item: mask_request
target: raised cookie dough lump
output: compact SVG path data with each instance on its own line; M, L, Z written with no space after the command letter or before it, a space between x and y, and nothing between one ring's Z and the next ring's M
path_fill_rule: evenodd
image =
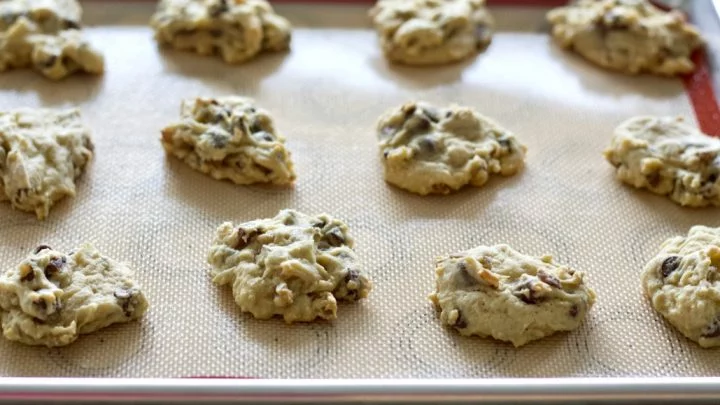
M264 51L279 51L288 49L291 37L291 25L286 19L276 14L268 2L264 0L161 0L151 22L158 43L169 45L176 49L194 51L202 55L219 54L226 63L240 63L252 58Z
M282 316L287 323L302 321L306 322L318 319L336 319L337 301L354 301L367 297L372 286L353 250L354 242L345 223L327 215L309 216L293 210L281 210L274 218L257 220L238 225L227 222L218 227L216 239L210 251L208 260L212 267L213 282L219 285L231 284L236 302L243 312L249 312L257 319L267 319L277 315Z
M4 336L8 339L30 345L63 346L72 343L82 334L91 333L115 323L127 322L141 317L147 311L148 303L140 288L132 279L133 273L127 266L102 255L90 245L84 245L66 255L42 244L18 266L0 276L0 314Z
M643 276L643 288L653 307L657 311L672 325L688 338L706 348L720 346L720 228L711 228L703 226L693 226L686 237L680 236L666 240L661 246L660 253L647 264Z
M34 212L39 219L45 219L55 202L67 196L75 196L76 187L75 179L83 173L84 169L93 156L93 145L89 130L82 124L79 111L75 109L63 110L33 109L20 109L0 113L0 201L9 200L13 207L23 211Z
M578 328L595 301L595 292L584 284L585 274L553 261L549 255L537 258L519 253L506 245L480 246L470 250L438 258L436 264L436 292L429 297L441 312L440 317L442 322L457 329L462 335L490 336L496 339L510 342L517 347L560 331L568 331Z
M276 132L272 119L267 111L256 107L252 99L240 97L199 98L182 101L180 122L174 123L162 130L161 142L167 153L176 156L193 168L209 175L216 179L227 179L237 184L268 183L283 185L291 184L296 179L290 153L285 146L285 138Z
M552 34L556 42L562 47L571 49L593 63L606 68L632 74L647 72L660 75L676 75L693 71L695 66L691 59L692 52L702 46L703 42L698 30L686 22L682 13L676 11L666 12L653 5L647 0L578 0L567 6L552 10L548 15L548 19L553 26Z
M0 2L0 31L5 31L20 18L25 18L36 24L39 32L49 34L53 34L59 31L69 29L80 29L81 25L81 15L82 11L79 3L75 0L7 0Z
M439 64L453 62L466 58L485 48L491 41L493 21L485 7L485 0L379 0L369 13L380 37L381 47L387 59L394 62L419 65Z
M479 187L486 183L490 175L495 174L506 176L513 175L523 167L526 147L520 144L512 133L468 107L452 106L445 108L437 108L425 102L411 102L390 111L380 118L377 127L385 178L389 183L418 194L447 194L468 184Z
M720 140L701 133L698 129L688 124L680 117L662 117L643 116L631 118L617 127L610 146L604 153L607 160L617 168L617 179L638 188L645 188L657 194L664 195L681 205L695 207L712 206L720 206L720 182L718 178L720 171Z

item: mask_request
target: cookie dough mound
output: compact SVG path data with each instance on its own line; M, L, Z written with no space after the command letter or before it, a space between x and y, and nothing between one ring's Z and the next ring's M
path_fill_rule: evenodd
M249 312L257 319L268 319L276 315L282 316L286 322L309 322L318 318L330 320L336 318L337 301L354 301L367 297L372 286L353 250L354 242L345 223L327 215L309 216L293 210L281 210L275 218L257 220L238 225L227 222L218 227L216 239L210 251L208 259L212 267L213 282L219 285L231 284L236 303L243 312Z
M157 11L152 19L151 24L155 31L155 37L158 43L171 46L175 49L193 51L203 55L219 54L225 62L233 64L244 62L263 52L288 50L291 38L291 25L286 19L276 14L270 4L265 0L161 0Z
M526 147L520 144L512 133L470 108L453 105L447 108L437 108L425 102L411 102L390 111L380 118L377 127L386 181L403 189L423 195L432 194L447 194L469 184L479 187L486 183L491 174L513 175L523 167Z
M610 146L604 153L607 160L616 167L618 179L637 188L645 188L657 194L664 195L681 205L693 207L720 206L720 140L706 135L687 123L680 117L662 117L642 116L629 119L617 128Z
M90 245L84 245L68 254L64 254L42 244L16 268L10 270L0 277L0 314L4 336L8 339L30 345L43 345L51 347L68 345L76 340L80 334L89 334L112 324L127 322L141 317L147 310L148 304L141 290L133 280L133 273L127 266L102 255Z
M23 17L36 24L38 28L38 32L52 34L69 29L80 29L81 25L81 18L82 10L77 0L7 0L0 2L0 31L5 31L14 23L19 19Z
M522 254L505 245L480 246L468 251L437 258L436 267L436 292L429 297L441 312L440 317L442 322L457 329L462 335L490 336L496 339L510 342L517 347L560 331L574 330L581 324L595 301L595 292L584 284L584 273L554 262L550 256L536 258Z
M450 63L465 59L484 49L490 43L492 35L493 20L485 7L485 0L379 0L371 10L370 15L378 32L382 49L387 59L393 62L414 65L426 65Z
M642 281L644 290L654 309L664 317L667 321L684 335L705 348L720 346L720 228L710 228L703 226L693 226L686 237L679 236L666 240L662 245L659 253L646 265Z
M75 196L76 187L75 179L80 176L93 155L93 145L89 130L82 124L79 111L75 109L61 110L39 109L20 109L0 113L0 201L9 200L12 206L19 210L35 213L39 219L46 219L53 204L66 196Z
M703 45L703 41L698 30L686 22L683 15L676 11L666 12L653 5L647 0L578 0L570 5L552 10L548 14L548 20L553 25L552 36L560 46L573 50L588 60L605 68L630 74L649 73L668 76L692 72L695 67L691 59L692 52Z
M181 108L181 121L174 123L162 130L161 142L167 153L175 156L193 168L216 179L227 179L237 184L268 183L279 185L289 185L296 179L290 153L285 146L285 138L276 132L272 119L267 111L256 107L252 99L240 97L202 98L183 100Z

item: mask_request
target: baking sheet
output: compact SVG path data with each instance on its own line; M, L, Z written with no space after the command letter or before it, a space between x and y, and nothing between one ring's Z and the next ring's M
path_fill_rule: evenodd
M149 377L218 376L276 378L393 378L717 376L720 351L700 349L671 329L648 307L638 281L643 266L666 237L685 233L692 224L720 226L716 209L683 209L666 199L619 185L601 154L618 122L637 114L682 114L694 121L691 104L681 81L647 77L627 77L602 71L552 46L546 34L542 8L492 8L500 29L488 51L471 61L447 67L427 69L391 67L384 62L365 16L366 6L282 5L276 8L295 24L292 53L265 56L244 66L228 66L216 59L157 49L147 26L153 3L84 4L87 34L105 53L108 71L102 78L76 77L54 84L31 72L21 71L0 75L0 108L79 105L96 141L96 159L78 185L78 197L58 203L45 223L0 203L0 262L4 269L15 265L40 242L65 250L89 241L111 257L133 263L152 306L143 322L114 326L61 349L31 348L0 340L0 376ZM211 284L205 257L217 225L226 220L242 221L271 216L287 206L309 213L329 212L348 221L357 241L357 250L376 285L368 301L341 307L336 322L286 326L281 320L257 321L237 311L229 291ZM519 349L490 340L462 337L440 325L426 297L434 287L434 256L494 242L507 243L529 254L552 253L560 261L588 272L588 281L598 292L598 302L584 326L575 332L556 335ZM528 146L527 169L519 175L445 197L419 197L387 186L382 179L373 127L381 112L411 99L472 105L510 129ZM243 187L213 180L172 159L166 159L158 140L160 128L177 118L182 97L247 95L272 112L293 153L299 180L294 188Z

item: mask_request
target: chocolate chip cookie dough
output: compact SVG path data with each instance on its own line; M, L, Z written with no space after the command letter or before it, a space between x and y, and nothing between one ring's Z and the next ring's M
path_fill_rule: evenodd
M0 72L13 69L30 67L51 79L59 80L75 72L98 74L104 71L104 60L101 54L97 51L84 39L80 30L80 21L81 9L76 0L45 1L41 0L9 0L0 3Z
M663 117L642 116L629 119L616 128L610 147L604 153L607 160L616 167L618 179L637 188L645 188L656 194L665 195L680 205L693 207L720 206L720 140L701 133L698 129L688 124L680 117Z
M425 102L411 102L389 111L378 120L377 129L386 182L420 195L435 194L447 194L469 184L479 187L486 183L490 175L497 174L508 176L517 173L524 165L526 147L520 144L512 133L470 108L453 105L446 108L435 107Z
M507 245L480 246L470 250L437 258L436 266L436 292L429 297L441 313L440 318L442 322L457 329L463 336L476 335L510 342L517 347L560 331L568 331L578 328L595 302L595 292L585 285L585 273L557 263L548 255L537 258L519 253Z
M214 283L221 285L231 285L236 303L243 312L249 312L257 319L268 319L274 316L282 316L286 322L308 322L319 318L328 320L335 319L338 301L353 302L368 296L372 285L353 250L354 242L345 223L328 215L309 216L293 210L282 210L273 218L256 220L238 225L227 222L218 227L216 238L208 256Z
M369 13L378 32L383 53L387 59L393 62L412 65L426 65L450 63L465 59L486 48L492 37L493 20L485 7L485 0L379 0Z
M720 346L720 228L711 228L703 226L693 226L687 235L670 238L663 243L659 253L646 265L642 280L644 290L654 309L664 317L667 321L684 335L705 348Z
M557 43L564 48L571 49L589 61L605 68L630 74L646 73L669 76L691 72L695 67L690 55L703 44L699 31L685 20L683 14L677 11L667 12L656 7L647 0L578 0L567 6L554 9L548 13L548 20L553 25L552 36Z
M42 220L48 216L51 207L59 200L67 196L75 196L76 188L75 179L81 175L93 155L93 145L89 131L81 122L80 112L75 109L61 110L39 109L19 109L0 113L0 201L8 200L13 207L19 210L33 212Z
M147 310L148 304L143 292L133 279L133 273L127 265L115 261L103 255L90 245L84 245L67 254L62 253L42 244L15 268L9 270L0 277L0 314L4 336L8 339L29 345L62 346L72 343L82 334L89 334L112 324L127 322L140 318Z
M193 168L216 179L227 179L237 184L270 183L278 185L288 185L294 181L295 175L290 153L285 146L285 138L276 132L272 119L267 111L255 106L254 101L248 98L231 96L219 98L202 98L183 100L181 107L181 120L163 129L161 141L167 153L179 158Z
M193 51L202 55L219 54L225 62L234 64L244 62L263 52L281 51L289 48L291 36L291 25L286 19L276 14L270 4L265 0L161 0L151 22L158 43L180 50Z

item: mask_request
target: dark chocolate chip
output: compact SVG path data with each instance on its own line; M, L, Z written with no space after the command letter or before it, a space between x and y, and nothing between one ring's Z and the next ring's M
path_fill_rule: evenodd
M33 301L33 304L39 307L41 311L46 312L48 307L46 301L42 299L40 299L36 301Z
M542 270L539 270L537 274L538 278L544 283L556 288L561 288L561 285L559 280L553 275L546 272Z
M648 183L651 187L658 187L660 184L661 180L661 176L659 172L654 172L646 175L646 179Z
M35 274L33 269L31 268L30 272L27 273L27 274L20 278L20 281L23 282L30 282L34 280L35 278Z
M76 21L70 20L63 20L62 25L63 25L65 29L77 29L75 30L81 29L81 25Z
M261 131L257 132L256 132L252 135L257 141L270 142L271 142L275 140L273 136L269 133L265 131Z
M52 250L52 248L50 246L46 245L42 244L44 245L38 245L40 246L36 247L33 253L36 254L44 250Z
M423 109L423 114L431 120L431 121L436 123L440 121L441 117L440 112L438 109L431 107L426 107L424 108Z
M428 119L423 116L414 116L407 120L405 126L408 131L415 134L424 132L428 131L431 127L431 123Z
M218 29L213 29L209 31L209 33L210 35L215 38L221 37L223 35L223 31Z
M342 245L346 242L341 230L337 228L334 228L327 233L326 232L325 238L330 246L337 247Z
M438 146L436 141L431 137L423 137L418 143L420 148L422 152L429 153L433 153L437 151L438 150Z
M255 168L256 166L262 173L266 175L270 175L274 171L271 169L258 164L255 164Z
M458 310L458 316L455 322L454 327L461 329L463 329L467 327L468 326L467 322L462 315L462 312Z
M574 318L577 317L578 313L579 313L579 309L577 305L573 305L570 309L569 311L569 315Z
M389 155L389 151L387 150L386 149L383 153L383 157L386 159L387 159Z
M682 257L676 256L671 256L666 258L663 262L661 266L661 271L663 278L667 277L678 268Z
M46 68L50 68L54 66L57 62L58 59L57 56L53 55L52 54L49 58L42 62L42 66Z
M359 279L359 271L355 269L349 269L345 277L345 282L356 281Z
M451 190L451 189L447 184L443 184L437 183L439 184L433 184L431 187L432 191L436 193L443 194L448 194Z
M704 337L711 338L720 337L720 317L716 317L702 332L702 336Z
M258 231L252 230L247 231L239 227L238 232L238 241L234 249L240 250L244 248L251 243L252 239L258 235Z
M537 294L533 288L534 285L532 281L528 281L524 283L517 285L514 290L512 295L514 295L525 303L528 304L537 304L539 300Z
M312 226L321 229L325 227L326 223L324 220L320 220L318 221L313 223Z
M228 142L229 142L229 138L227 135L217 132L209 132L211 143L214 148L221 149L227 146Z
M218 3L214 5L209 9L209 13L211 17L215 18L220 16L223 13L227 12L229 9L227 2L227 0L218 0Z
M65 257L58 257L60 258L55 258L50 261L46 266L44 270L44 273L47 278L53 277L52 276L57 273L60 272L65 265L67 261Z
M716 173L711 173L706 180L707 183L713 184L717 181L718 177L718 174Z
M265 131L258 119L253 119L249 126L249 130L253 133L261 132Z

